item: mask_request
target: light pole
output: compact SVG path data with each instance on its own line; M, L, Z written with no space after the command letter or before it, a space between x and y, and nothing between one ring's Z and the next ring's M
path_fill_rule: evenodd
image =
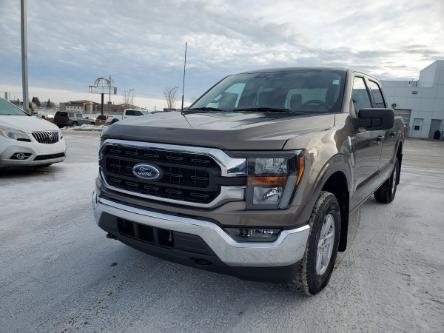
M111 94L116 95L117 93L117 87L113 86L113 82L111 78L111 76L108 77L110 78L104 78L100 77L95 80L93 84L89 86L89 92L92 93L96 93L101 94L101 114L103 117L104 107L104 97L105 93L109 93L109 103L111 103L111 97L110 99Z
M27 28L27 0L21 0L21 43L22 77L23 104L24 111L29 113L29 103L28 80L28 51Z

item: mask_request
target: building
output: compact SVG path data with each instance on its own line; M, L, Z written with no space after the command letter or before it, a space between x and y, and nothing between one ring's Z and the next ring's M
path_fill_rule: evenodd
M59 109L62 111L80 113L96 113L98 110L98 106L99 104L95 102L86 100L79 100L77 101L71 101L63 103L60 103Z
M107 114L120 114L122 113L124 109L140 109L136 106L131 104L115 104L105 103L104 106L104 113ZM97 107L97 111L99 112L101 111L101 107L100 103Z
M402 115L409 126L409 136L412 137L433 139L438 130L440 133L440 138L443 139L444 129L444 60L437 60L420 71L419 80L407 81L381 81L388 104L394 109L397 115Z

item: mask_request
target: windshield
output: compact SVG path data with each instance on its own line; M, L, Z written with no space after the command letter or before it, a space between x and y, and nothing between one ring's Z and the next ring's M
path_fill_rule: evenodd
M6 115L23 116L27 115L23 110L19 108L5 100L1 98L0 99L0 115Z
M314 113L341 112L342 99L345 83L345 71L325 70L297 69L295 70L269 72L247 73L228 76L212 88L191 106L189 110L198 109L209 110L250 111L285 111L297 113Z

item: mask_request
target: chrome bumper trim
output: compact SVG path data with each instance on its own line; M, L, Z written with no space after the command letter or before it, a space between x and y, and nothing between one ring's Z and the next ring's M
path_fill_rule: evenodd
M303 258L310 229L308 225L303 226L295 229L283 230L276 241L268 243L260 242L238 242L232 239L224 230L214 223L204 220L181 216L171 215L133 207L106 199L98 197L93 192L92 202L96 223L98 223L103 213L105 213L131 221L155 227L197 235L201 237L206 243L211 248L221 261L228 265L233 266L268 267L287 266L295 263Z

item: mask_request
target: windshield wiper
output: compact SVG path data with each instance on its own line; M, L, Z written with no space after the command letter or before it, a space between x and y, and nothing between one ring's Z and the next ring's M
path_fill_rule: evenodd
M233 109L233 111L256 111L273 112L291 112L291 110L286 108L281 108L263 107L252 107L250 108L241 108Z
M224 110L212 107L199 107L195 108L190 108L186 110L184 110L184 112L193 111L227 111L225 110Z

